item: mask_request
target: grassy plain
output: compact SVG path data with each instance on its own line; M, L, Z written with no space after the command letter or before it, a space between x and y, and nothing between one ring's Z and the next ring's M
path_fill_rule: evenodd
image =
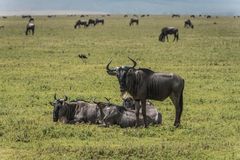
M60 16L49 19L45 16L35 17L36 31L35 36L25 36L24 32L27 21L19 17L10 17L6 19L0 19L0 25L4 25L5 29L0 30L0 159L115 159L240 159L240 28L240 19L235 19L231 17L207 18L196 18L192 20L195 26L193 30L183 28L183 22L188 17L174 18L167 16L153 16L140 18L140 26L128 27L129 18L121 16L105 17L105 25L91 28L73 30L73 26L78 17L72 17ZM117 66L132 63L127 59L128 55L138 61L138 66L150 68L155 71L174 72L185 78L184 103L184 108L181 127L177 129L173 128L174 114L175 110L169 99L163 102L153 101L163 115L163 124L159 126L151 126L147 128L133 128L123 129L116 126L108 128L102 128L95 125L65 125L52 122L52 108L49 104L55 92L60 97L66 95L73 99L78 97L90 100L95 97L99 100L105 101L103 97L110 97L114 103L121 103L120 94L117 79L106 74L105 66L109 60L113 58L113 65ZM176 43L172 42L172 36L169 43L160 43L157 38L163 26L177 26L180 31L180 40ZM91 53L85 64L76 56L81 53Z

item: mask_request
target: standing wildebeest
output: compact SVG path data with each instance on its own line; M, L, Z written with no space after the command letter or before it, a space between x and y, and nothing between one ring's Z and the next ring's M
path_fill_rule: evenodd
M195 15L190 15L190 18L195 18Z
M84 28L89 26L88 25L88 24L86 20L79 20L75 23L74 28L77 29L75 28L80 28L82 24L84 27Z
M174 14L173 13L172 18L176 17L180 18L180 15L178 14Z
M129 24L129 26L133 25L135 23L137 26L139 23L139 19L134 17L135 18L131 18Z
M159 41L165 42L163 41L165 41L165 37L167 37L167 42L168 40L168 34L173 34L174 36L174 40L172 41L175 41L175 38L178 42L179 36L178 29L174 27L165 27L163 28L162 29L161 34L159 36Z
M211 16L209 15L207 15L207 18L211 18Z
M100 119L100 112L98 107L96 104L78 100L78 101L67 102L66 103L67 99L66 95L64 99L58 99L57 100L56 95L54 95L54 102L50 102L50 106L51 105L54 107L53 112L53 121L55 122L60 121L60 122L73 124L79 122L79 123L83 122L88 123L98 123L98 122Z
M34 34L35 28L34 19L32 18L31 17L26 27L26 31L25 34L28 35L29 31L31 31L33 36Z
M104 19L100 18L102 19L98 18L95 20L95 25L99 24L100 22L103 26L104 24Z
M106 69L108 74L113 76L117 76L119 82L120 88L121 93L123 94L127 92L131 95L136 102L135 103L137 123L136 126L140 125L139 124L139 111L142 106L142 111L144 122L145 127L147 127L146 110L146 99L158 100L162 101L169 97L172 101L175 107L176 112L174 126L177 127L180 125L180 120L182 112L183 106L183 99L184 79L179 76L175 74L169 73L170 74L164 73L158 73L151 70L145 68L141 68L137 69L135 67L137 64L133 59L129 58L133 63L133 67L125 66L117 67L110 69L109 66L112 61L107 64ZM140 104L141 101L141 106Z
M96 21L93 19L89 19L88 22L88 26L95 26L96 25Z
M193 30L194 26L191 21L190 19L189 19L185 21L184 24L184 28L186 28L191 27Z
M2 16L3 19L7 19L7 17L6 16Z

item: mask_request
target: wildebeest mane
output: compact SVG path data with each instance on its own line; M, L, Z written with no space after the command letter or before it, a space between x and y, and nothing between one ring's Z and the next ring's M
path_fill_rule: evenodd
M75 110L77 106L76 103L67 103L69 104L64 104L64 106L63 106L66 110L65 114L68 121L70 121L74 120Z
M140 68L138 69L130 69L127 74L126 81L127 90L128 90L131 95L137 95L138 91L138 87L141 86L141 83L145 82L143 81L144 77L142 76L149 75L150 75L154 73L152 70L145 68Z

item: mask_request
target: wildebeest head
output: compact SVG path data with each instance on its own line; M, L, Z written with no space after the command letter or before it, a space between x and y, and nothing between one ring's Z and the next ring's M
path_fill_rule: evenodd
M65 96L64 99L57 99L56 97L56 93L54 96L54 100L53 102L49 102L51 106L52 105L54 107L53 110L53 121L56 122L57 122L63 113L64 112L63 107L66 100L67 102L68 97Z
M108 74L113 76L117 76L120 86L120 90L122 93L123 94L126 90L126 80L127 74L130 70L134 69L134 68L137 64L134 60L129 57L128 58L133 62L133 66L123 66L112 68L110 70L109 65L110 65L112 61L111 61L107 64L106 69Z
M163 33L162 32L159 36L159 41L164 42L165 40L165 38Z

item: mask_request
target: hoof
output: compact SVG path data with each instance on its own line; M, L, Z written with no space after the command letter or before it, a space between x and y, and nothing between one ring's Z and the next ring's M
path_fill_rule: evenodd
M174 125L177 129L180 125L179 121L178 123L174 123Z

